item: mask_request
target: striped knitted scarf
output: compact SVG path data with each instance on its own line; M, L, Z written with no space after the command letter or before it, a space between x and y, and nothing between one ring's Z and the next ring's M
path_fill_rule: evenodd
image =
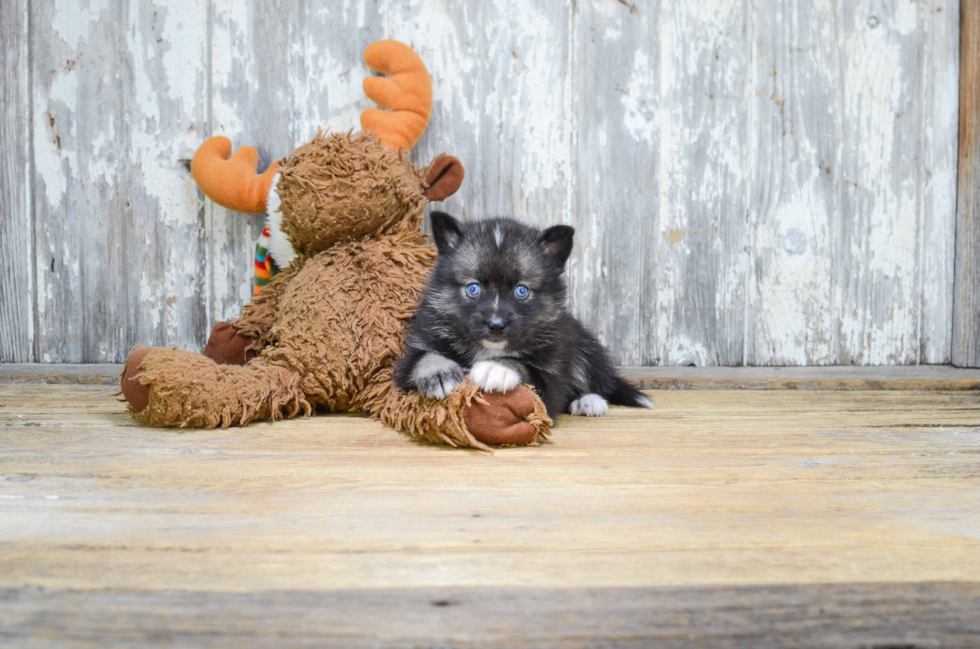
M269 250L271 238L271 231L270 226L266 225L262 233L256 242L255 255L255 268L254 295L258 295L262 286L267 285L278 272L279 268L274 261L271 253Z

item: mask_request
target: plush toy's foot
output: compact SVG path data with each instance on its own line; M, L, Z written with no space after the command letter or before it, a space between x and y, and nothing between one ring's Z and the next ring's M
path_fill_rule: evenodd
M256 355L255 351L247 348L254 342L251 338L239 332L229 322L217 322L211 331L207 344L203 350L202 355L221 365L244 365Z
M464 420L467 428L474 438L486 445L523 445L535 442L539 434L547 430L550 421L544 413L536 412L538 401L531 390L522 385L506 393L484 393L479 397L474 399L464 412Z
M144 411L148 405L150 389L148 385L141 384L139 380L139 367L145 357L154 348L148 347L142 347L131 352L124 363L124 368L121 378L121 390L124 397L132 409L138 413Z

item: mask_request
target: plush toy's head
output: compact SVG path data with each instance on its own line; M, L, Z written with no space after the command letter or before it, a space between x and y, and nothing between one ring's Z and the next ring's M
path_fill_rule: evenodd
M429 166L419 171L408 159L407 151L425 131L430 114L432 97L431 84L424 64L410 48L395 41L377 41L367 48L363 57L370 67L388 76L365 78L364 92L384 110L368 109L360 116L363 132L348 134L320 134L279 163L272 164L262 175L257 174L257 152L251 147L241 147L230 159L231 143L225 138L210 138L195 154L191 169L200 187L212 200L232 209L247 212L276 211L277 205L266 205L271 188L280 204L279 228L296 252L311 256L341 240L347 240L404 226L419 228L425 205L431 200L443 200L457 191L465 175L461 163L452 156L438 155Z
M462 168L457 161L441 156L427 169L418 171L404 153L385 149L371 133L321 134L292 153L279 168L280 177L276 187L281 206L281 229L298 252L312 255L340 240L360 237L371 233L384 231L401 224L418 229L425 206L436 191L445 191L451 180L456 183L448 193L454 192L461 178L452 178L446 173L427 180L427 171L452 167Z

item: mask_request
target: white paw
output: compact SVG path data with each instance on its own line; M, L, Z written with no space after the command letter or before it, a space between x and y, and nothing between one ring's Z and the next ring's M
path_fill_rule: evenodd
M591 393L582 396L570 404L569 409L570 414L575 415L591 417L596 417L604 415L608 413L608 404L606 400L598 394Z
M473 365L469 373L470 379L485 391L506 393L516 388L521 382L519 374L514 370L501 364L491 361L480 361Z

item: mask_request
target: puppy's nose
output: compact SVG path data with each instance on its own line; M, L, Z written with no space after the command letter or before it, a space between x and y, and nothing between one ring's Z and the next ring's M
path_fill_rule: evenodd
M502 331L506 328L506 323L501 317L497 316L493 316L490 320L488 324L488 330L497 332Z

